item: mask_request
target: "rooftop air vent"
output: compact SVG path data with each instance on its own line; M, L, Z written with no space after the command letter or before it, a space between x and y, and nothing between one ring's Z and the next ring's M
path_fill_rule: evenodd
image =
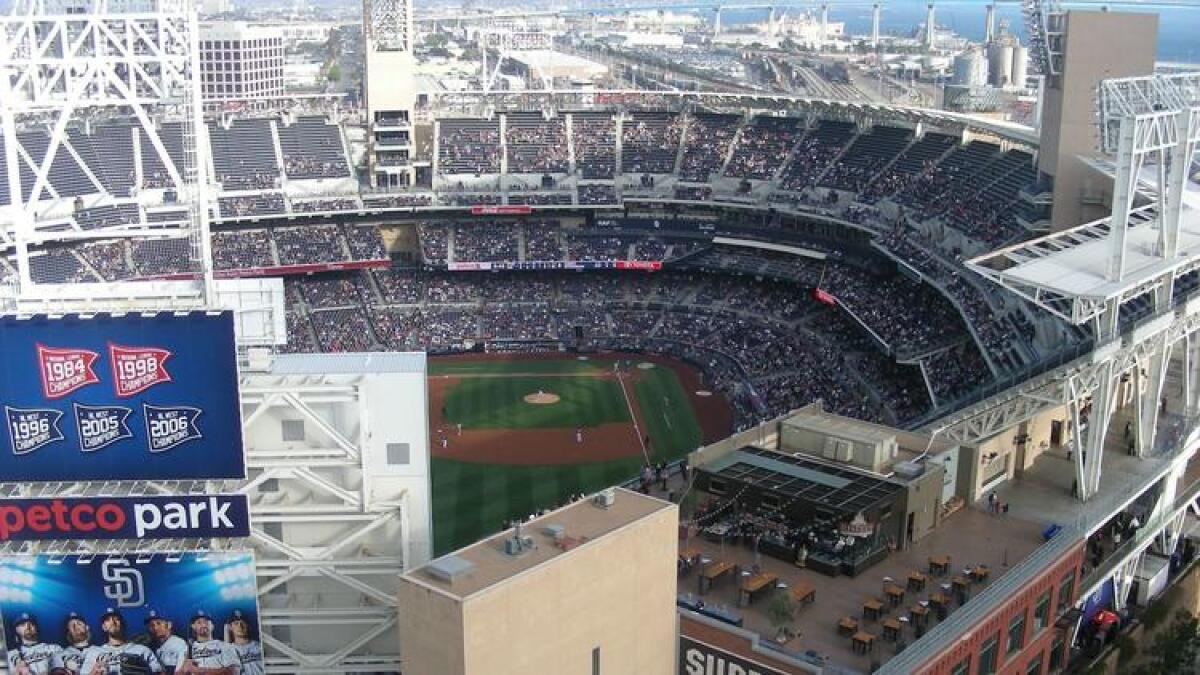
M474 570L474 564L454 555L447 555L430 563L427 568L430 575L441 581L452 584L456 580L469 574Z

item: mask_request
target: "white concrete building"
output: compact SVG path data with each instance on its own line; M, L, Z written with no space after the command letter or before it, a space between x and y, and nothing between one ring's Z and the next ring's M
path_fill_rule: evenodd
M282 32L274 27L249 25L243 22L215 22L202 25L200 39L201 83L204 102L217 102L254 99L283 95L284 40Z

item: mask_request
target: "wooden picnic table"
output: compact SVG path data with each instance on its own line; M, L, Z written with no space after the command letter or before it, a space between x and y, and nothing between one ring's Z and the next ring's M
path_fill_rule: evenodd
M799 603L804 604L815 602L815 597L816 591L813 585L803 581L798 581L791 587L791 594L794 600Z
M863 603L863 617L870 620L878 620L884 604L877 599L873 598Z
M901 623L895 618L888 618L883 623L883 635L884 639L895 641L899 638L901 627Z
M930 574L940 575L948 573L951 562L951 557L947 555L939 555L937 556L931 556L928 560Z
M848 616L842 618L838 623L838 632L845 635L850 635L854 633L858 630L859 623L857 619Z
M866 653L872 650L875 636L867 632L859 631L853 635L852 642L852 647L855 652Z
M884 592L893 606L898 606L903 601L905 593L904 589L899 586L891 584L884 588Z
M778 580L777 574L766 572L762 572L748 577L742 580L739 590L739 606L748 606L752 599L753 594L767 588L773 587Z
M716 581L723 575L732 571L734 567L734 564L724 561L713 561L702 570L699 576L699 586L701 595L706 593Z
M923 573L913 570L908 576L908 586L911 590L918 591L924 590L928 577Z

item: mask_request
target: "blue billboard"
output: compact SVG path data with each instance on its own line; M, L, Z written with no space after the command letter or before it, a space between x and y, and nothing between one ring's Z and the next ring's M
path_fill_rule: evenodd
M196 312L180 313L0 318L0 412L5 429L0 435L0 482L38 481L222 479L245 477L232 312Z
M249 510L246 495L180 495L176 496L99 497L67 497L0 500L0 541L90 540L131 539L148 540L214 538L233 538L249 536Z
M198 669L237 667L242 675L263 675L263 661L258 629L257 591L253 558L249 553L229 554L158 554L152 557L86 556L13 556L0 558L0 612L10 667L19 671L22 660L29 672L54 672L58 667L75 675L85 673L121 674L132 661L146 672L184 670L187 659Z

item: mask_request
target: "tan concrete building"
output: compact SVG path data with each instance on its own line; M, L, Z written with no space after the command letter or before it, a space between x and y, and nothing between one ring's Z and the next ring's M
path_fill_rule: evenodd
M1111 181L1087 167L1079 156L1096 156L1099 141L1095 116L1097 87L1103 79L1146 75L1153 72L1157 48L1158 15L1121 12L1069 11L1066 18L1066 33L1062 75L1049 80L1045 87L1039 163L1040 171L1054 178L1052 221L1055 230L1064 229L1108 215L1108 194L1111 190Z
M678 510L673 503L617 488L606 498L580 501L529 522L517 532L512 530L459 550L403 575L399 581L400 639L405 675L528 675L552 672L556 675L669 675L675 668L676 636L676 585Z

